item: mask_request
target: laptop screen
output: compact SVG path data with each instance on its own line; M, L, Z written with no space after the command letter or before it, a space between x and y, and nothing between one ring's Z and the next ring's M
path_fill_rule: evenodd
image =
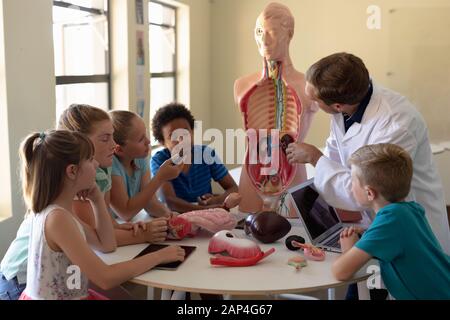
M333 207L329 206L312 186L311 184L290 193L303 219L305 226L308 230L313 241L314 240L336 225L340 223L340 221Z

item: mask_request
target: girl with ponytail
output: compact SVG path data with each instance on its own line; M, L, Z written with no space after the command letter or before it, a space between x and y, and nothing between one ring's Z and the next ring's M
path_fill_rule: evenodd
M89 280L102 289L108 290L152 268L157 264L184 259L184 252L180 247L172 246L131 261L113 265L106 265L90 248L106 252L115 250L117 245L111 218L105 204L104 197L95 181L98 164L94 157L94 147L90 139L81 133L59 130L46 133L34 133L27 137L21 145L22 183L24 198L31 215L31 230L28 256L27 285L21 296L22 300L37 299L67 300L74 299L105 299L102 296L88 288ZM79 219L72 211L73 200L75 196L88 200L93 208L96 223L95 227L90 226Z

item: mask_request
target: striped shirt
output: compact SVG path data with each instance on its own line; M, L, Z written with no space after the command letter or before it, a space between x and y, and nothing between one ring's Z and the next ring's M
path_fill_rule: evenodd
M183 172L175 179L171 181L174 190L177 197L189 202L197 202L199 197L208 193L212 193L211 181L212 179L217 182L223 179L228 173L228 171L219 158L213 149L203 145L195 145L192 149L192 162L197 162L196 160L200 158L199 155L202 155L200 163L191 164L190 168L187 174ZM155 176L163 162L172 157L168 149L163 149L155 154L151 159L150 163L152 176Z

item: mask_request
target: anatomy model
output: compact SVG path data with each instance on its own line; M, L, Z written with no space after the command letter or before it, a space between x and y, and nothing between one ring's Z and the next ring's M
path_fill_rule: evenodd
M288 249L292 251L301 250L303 251L303 255L306 260L317 261L321 261L325 260L325 252L321 249L316 247L311 244L308 244L304 243L304 239L300 242L293 239L293 237L297 237L295 236L291 236L286 239L286 245Z
M294 33L294 18L286 6L276 3L271 3L263 11L256 21L255 37L260 53L263 58L263 71L238 79L235 84L235 99L244 118L244 126L247 131L247 150L240 180L239 192L243 198L240 204L240 210L244 212L253 213L264 211L278 211L278 202L280 197L292 183L300 183L306 179L306 172L303 165L290 165L287 160L286 149L289 144L298 141L303 141L309 128L313 114L310 101L306 97L304 91L305 79L303 74L295 70L289 55L289 45Z
M267 62L264 78L254 85L244 97L241 103L241 110L244 115L246 130L255 129L255 138L253 142L248 139L248 144L245 162L245 168L252 184L263 197L266 205L265 210L274 210L273 204L269 202L275 200L277 196L281 195L293 181L296 173L296 166L288 163L286 150L289 144L294 142L298 139L299 123L299 117L301 113L301 103L294 90L287 85L281 78L283 67L280 62Z
M167 239L174 240L181 240L186 237L190 236L191 237L195 236L200 229L206 230L212 233L215 233L222 230L231 230L236 227L237 221L233 214L231 214L228 210L235 207L239 204L241 198L239 194L235 193L231 193L224 201L223 208L219 208L199 210L192 211L181 214L168 220L168 234Z
M298 255L291 257L288 261L288 265L292 266L298 271L307 266L307 260L316 261L321 261L325 260L325 252L319 248L316 247L311 244L306 244L304 238L296 235L292 235L286 238L285 243L287 248L292 251L303 250L303 257Z
M291 229L291 225L287 219L278 214L274 212L263 212L258 214L248 216L245 221L244 229L246 234L251 235L256 239L263 243L272 243L284 237Z
M261 260L273 253L276 249L272 248L265 252L263 252L257 244L249 239L239 238L236 235L229 231L220 231L212 237L209 243L208 252L216 255L209 260L212 265L234 267L242 267L253 266Z

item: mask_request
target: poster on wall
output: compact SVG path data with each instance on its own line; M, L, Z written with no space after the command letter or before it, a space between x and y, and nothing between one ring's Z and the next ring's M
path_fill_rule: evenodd
M145 67L141 66L137 66L136 73L136 96L138 100L140 99L144 99L145 97L145 89L144 91L145 84L144 86L145 78Z
M145 96L145 77L146 73L145 62L144 36L144 31L137 31L136 36L136 43L137 47L136 50L137 54L136 59L137 57L136 65L137 63L136 70L136 102L137 112L143 119L145 111L145 105L146 101Z
M138 100L137 103L137 114L142 118L144 118L145 102L145 100Z
M145 59L144 40L144 32L142 31L137 31L137 65L145 65Z
M143 4L143 0L136 0L136 20L137 24L142 25L144 24L144 13Z

